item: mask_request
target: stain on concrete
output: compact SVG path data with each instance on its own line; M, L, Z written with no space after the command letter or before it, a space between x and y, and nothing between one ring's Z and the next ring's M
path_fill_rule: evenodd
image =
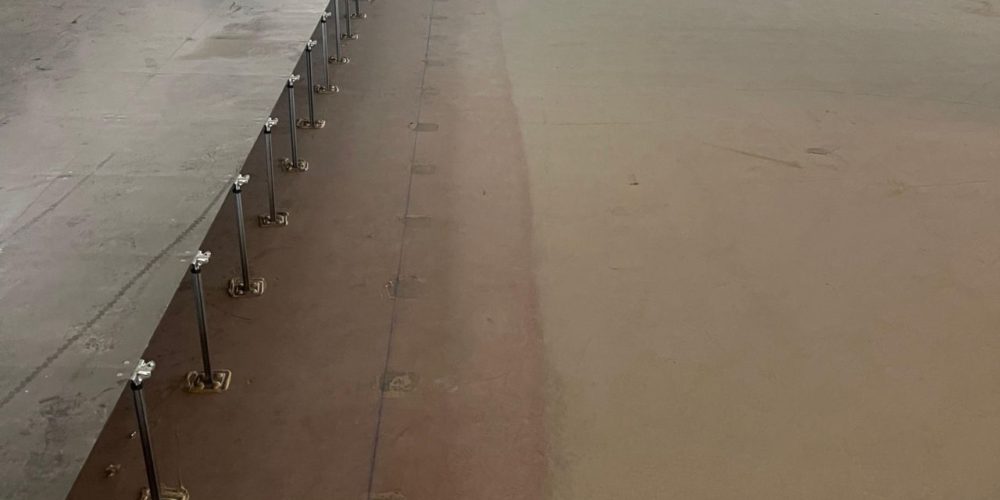
M727 151L748 157L766 161L780 165L798 169L804 168L801 164L797 162L778 158L753 152L719 145L705 143L715 148Z
M1000 12L998 12L992 2L987 0L967 0L957 6L962 11L984 17L1000 17Z
M823 156L830 155L833 151L829 149L821 147L811 147L806 149L806 153L816 155L821 155Z
M59 477L65 469L74 464L64 455L63 451L68 441L74 437L64 422L78 416L81 411L81 406L85 400L80 392L71 398L65 398L58 396L47 398L39 401L40 409L39 414L44 421L32 421L29 426L44 426L44 442L43 449L32 451L25 466L25 471L28 477L33 477L37 480L48 480Z
M418 214L407 214L400 217L401 220L409 227L416 227L425 226L429 224L433 219L431 216Z
M416 175L430 175L435 173L437 166L433 164L416 164L411 167L412 173Z
M115 344L112 338L105 334L91 334L86 337L82 344L82 348L86 351L92 353L100 353L109 351L113 349Z
M412 299L420 297L426 284L424 280L414 275L401 277L395 284L394 291L394 297L404 299Z
M388 397L400 397L415 390L419 381L419 376L413 372L393 372L389 371L383 376L379 385L382 392Z
M412 122L409 124L409 128L417 132L434 132L439 130L439 125L435 123L422 123Z

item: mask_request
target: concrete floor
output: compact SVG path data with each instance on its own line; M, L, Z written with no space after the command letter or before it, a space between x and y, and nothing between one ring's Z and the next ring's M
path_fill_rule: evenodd
M328 1L324 0L182 0L169 2L126 0L5 0L0 13L0 305L0 498L56 498L65 494L99 432L130 368L146 345L194 251L205 234L232 177L246 157Z
M332 126L305 136L303 150L318 166L304 176L283 177L280 192L295 221L279 233L251 230L251 262L272 288L259 300L231 301L218 286L236 269L230 208L225 206L203 245L219 252L207 275L215 356L238 376L232 390L218 397L194 398L178 390L178 378L198 365L189 287L180 286L145 355L161 363L148 391L165 483L187 485L196 498L540 499L743 498L993 498L1000 495L1000 372L994 328L1000 315L1000 235L986 222L998 208L995 138L1000 129L999 9L986 2L805 1L770 3L755 0L610 2L593 0L381 0L373 4L351 66L337 69L347 99L323 100L320 109ZM120 398L70 498L128 498L143 481L129 400ZM262 160L258 146L245 166L256 177ZM108 464L122 464L121 473L106 478Z
M222 395L191 396L178 388L185 373L200 367L191 288L182 284L144 356L159 363L146 387L152 430L164 484L185 486L195 498L469 498L535 499L544 495L545 457L542 348L535 318L535 295L530 264L530 209L526 169L495 16L476 14L491 5L483 0L452 2L443 14L437 1L376 1L360 28L362 39L349 45L352 64L336 68L342 95L318 100L318 115L331 121L325 129L302 133L302 150L313 166L308 173L279 176L280 205L290 210L292 225L281 229L248 228L252 271L268 279L268 291L258 299L232 300L221 286L236 266L232 205L226 202L202 246L217 252L205 272L214 362L234 372L233 387ZM130 498L144 481L131 403L126 393L114 410L69 496L74 499ZM259 177L264 162L259 144L243 170ZM249 213L264 210L263 197L253 196ZM112 478L104 472L111 463L123 466Z
M628 2L539 0L501 2L503 40L529 166L541 324L546 347L550 498L696 499L997 498L1000 494L1000 335L1000 235L991 219L1000 207L997 163L1000 141L1000 7L988 1L859 1L655 0Z

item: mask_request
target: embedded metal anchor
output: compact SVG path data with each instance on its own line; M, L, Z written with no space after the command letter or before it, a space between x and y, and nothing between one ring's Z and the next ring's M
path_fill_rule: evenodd
M182 487L178 488L171 488L163 487L159 482L153 454L147 415L147 409L143 394L143 382L151 376L156 362L140 359L129 379L129 384L132 394L137 420L139 434L145 465L148 486L142 489L140 493L140 499L159 500L187 500L189 496L187 490Z
M313 91L317 93L332 93L339 92L339 88L329 85L329 70L328 66L324 64L324 69L327 76L327 86L313 84L313 72L312 49L318 43L314 40L309 40L306 45L305 51L306 57L306 62L307 88L310 90L307 95L309 119L301 119L295 124L300 128L306 128L317 129L322 128L326 125L326 120L317 120L315 117L315 111Z
M231 370L213 370L211 363L207 329L207 322L203 283L201 273L202 267L209 262L212 253L199 250L194 257L190 266L190 273L195 297L196 315L198 325L203 365L203 372L191 371L186 375L184 388L189 393L217 393L225 391L229 387L232 376Z
M356 40L359 38L358 34L353 32L351 24L352 15L350 13L350 0L344 0L345 8L345 13L344 17L345 21L346 31L345 33L341 35L341 39L346 40Z
M293 171L304 172L309 169L309 162L298 158L296 127L296 117L294 95L294 82L300 79L299 75L292 74L287 81L287 96L289 111L289 124L291 151L291 158L283 158L281 161L282 168L286 171Z
M266 159L265 170L267 178L268 190L269 212L268 214L258 216L258 224L262 227L276 227L287 226L289 214L285 211L279 211L276 209L273 164L272 127L279 122L276 118L269 117L265 121L263 131L265 142Z
M332 3L334 9L334 13L324 12L321 18L321 31L323 55L324 60L332 64L346 64L350 62L349 58L342 56L342 50L339 8L339 0L334 0ZM328 35L327 20L333 15L335 30L334 36L335 40L335 54L332 58L328 52ZM329 76L327 80L329 83Z
M250 179L250 175L238 175L234 181L232 191L234 198L236 210L238 236L241 265L241 276L230 279L228 289L229 295L235 298L251 295L256 296L263 295L265 288L265 279L250 277L247 253L246 236L244 221L244 214L242 202L242 188Z

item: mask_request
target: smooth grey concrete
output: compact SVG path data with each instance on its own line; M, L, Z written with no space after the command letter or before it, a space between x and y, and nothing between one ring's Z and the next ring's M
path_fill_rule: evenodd
M556 499L986 499L1000 496L1000 334L1000 232L995 221L1000 208L1000 7L991 1L804 0L776 2L753 0L500 0L506 56L530 169L540 310L548 370L549 493Z
M167 2L140 0L6 0L0 10L0 486L0 498L60 498L66 493L97 435L132 363L147 343L235 172L242 164L326 6L327 0L184 0ZM288 146L277 144L279 154Z

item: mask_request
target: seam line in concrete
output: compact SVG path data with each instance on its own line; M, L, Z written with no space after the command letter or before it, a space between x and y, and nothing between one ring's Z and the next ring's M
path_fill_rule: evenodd
M400 240L397 268L392 285L393 289L393 303L386 347L386 351L382 373L378 381L378 388L379 394L371 457L366 499L372 498L376 467L378 450L385 397L382 385L385 381L389 366L393 338L397 321L398 303L399 299L397 291L402 273L403 258L405 254L406 231L408 227L413 178L414 176L412 166L416 160L417 147L420 135L419 131L413 131L414 136L408 170L408 182L404 206L403 223ZM424 59L425 64L422 71L415 123L420 123L424 99L425 85L428 64L426 64L429 54L433 21L435 0L431 0L429 14Z
M41 212L21 226L12 231L8 236L0 240L0 245L6 244L34 225L60 205L79 188L90 179L103 167L115 157L116 153L112 153L97 165L95 169L86 175L57 200L46 208ZM37 199L27 206L22 214L29 210ZM44 189L47 190L55 180L54 180Z
M94 326L113 307L117 304L132 287L183 240L196 227L202 223L228 192L230 187L227 183L215 196L212 203L186 228L169 244L151 259L116 292L111 300L101 307L95 315L89 320L74 334L68 338L51 354L15 387L0 399L0 409L10 402L45 369L49 366Z

